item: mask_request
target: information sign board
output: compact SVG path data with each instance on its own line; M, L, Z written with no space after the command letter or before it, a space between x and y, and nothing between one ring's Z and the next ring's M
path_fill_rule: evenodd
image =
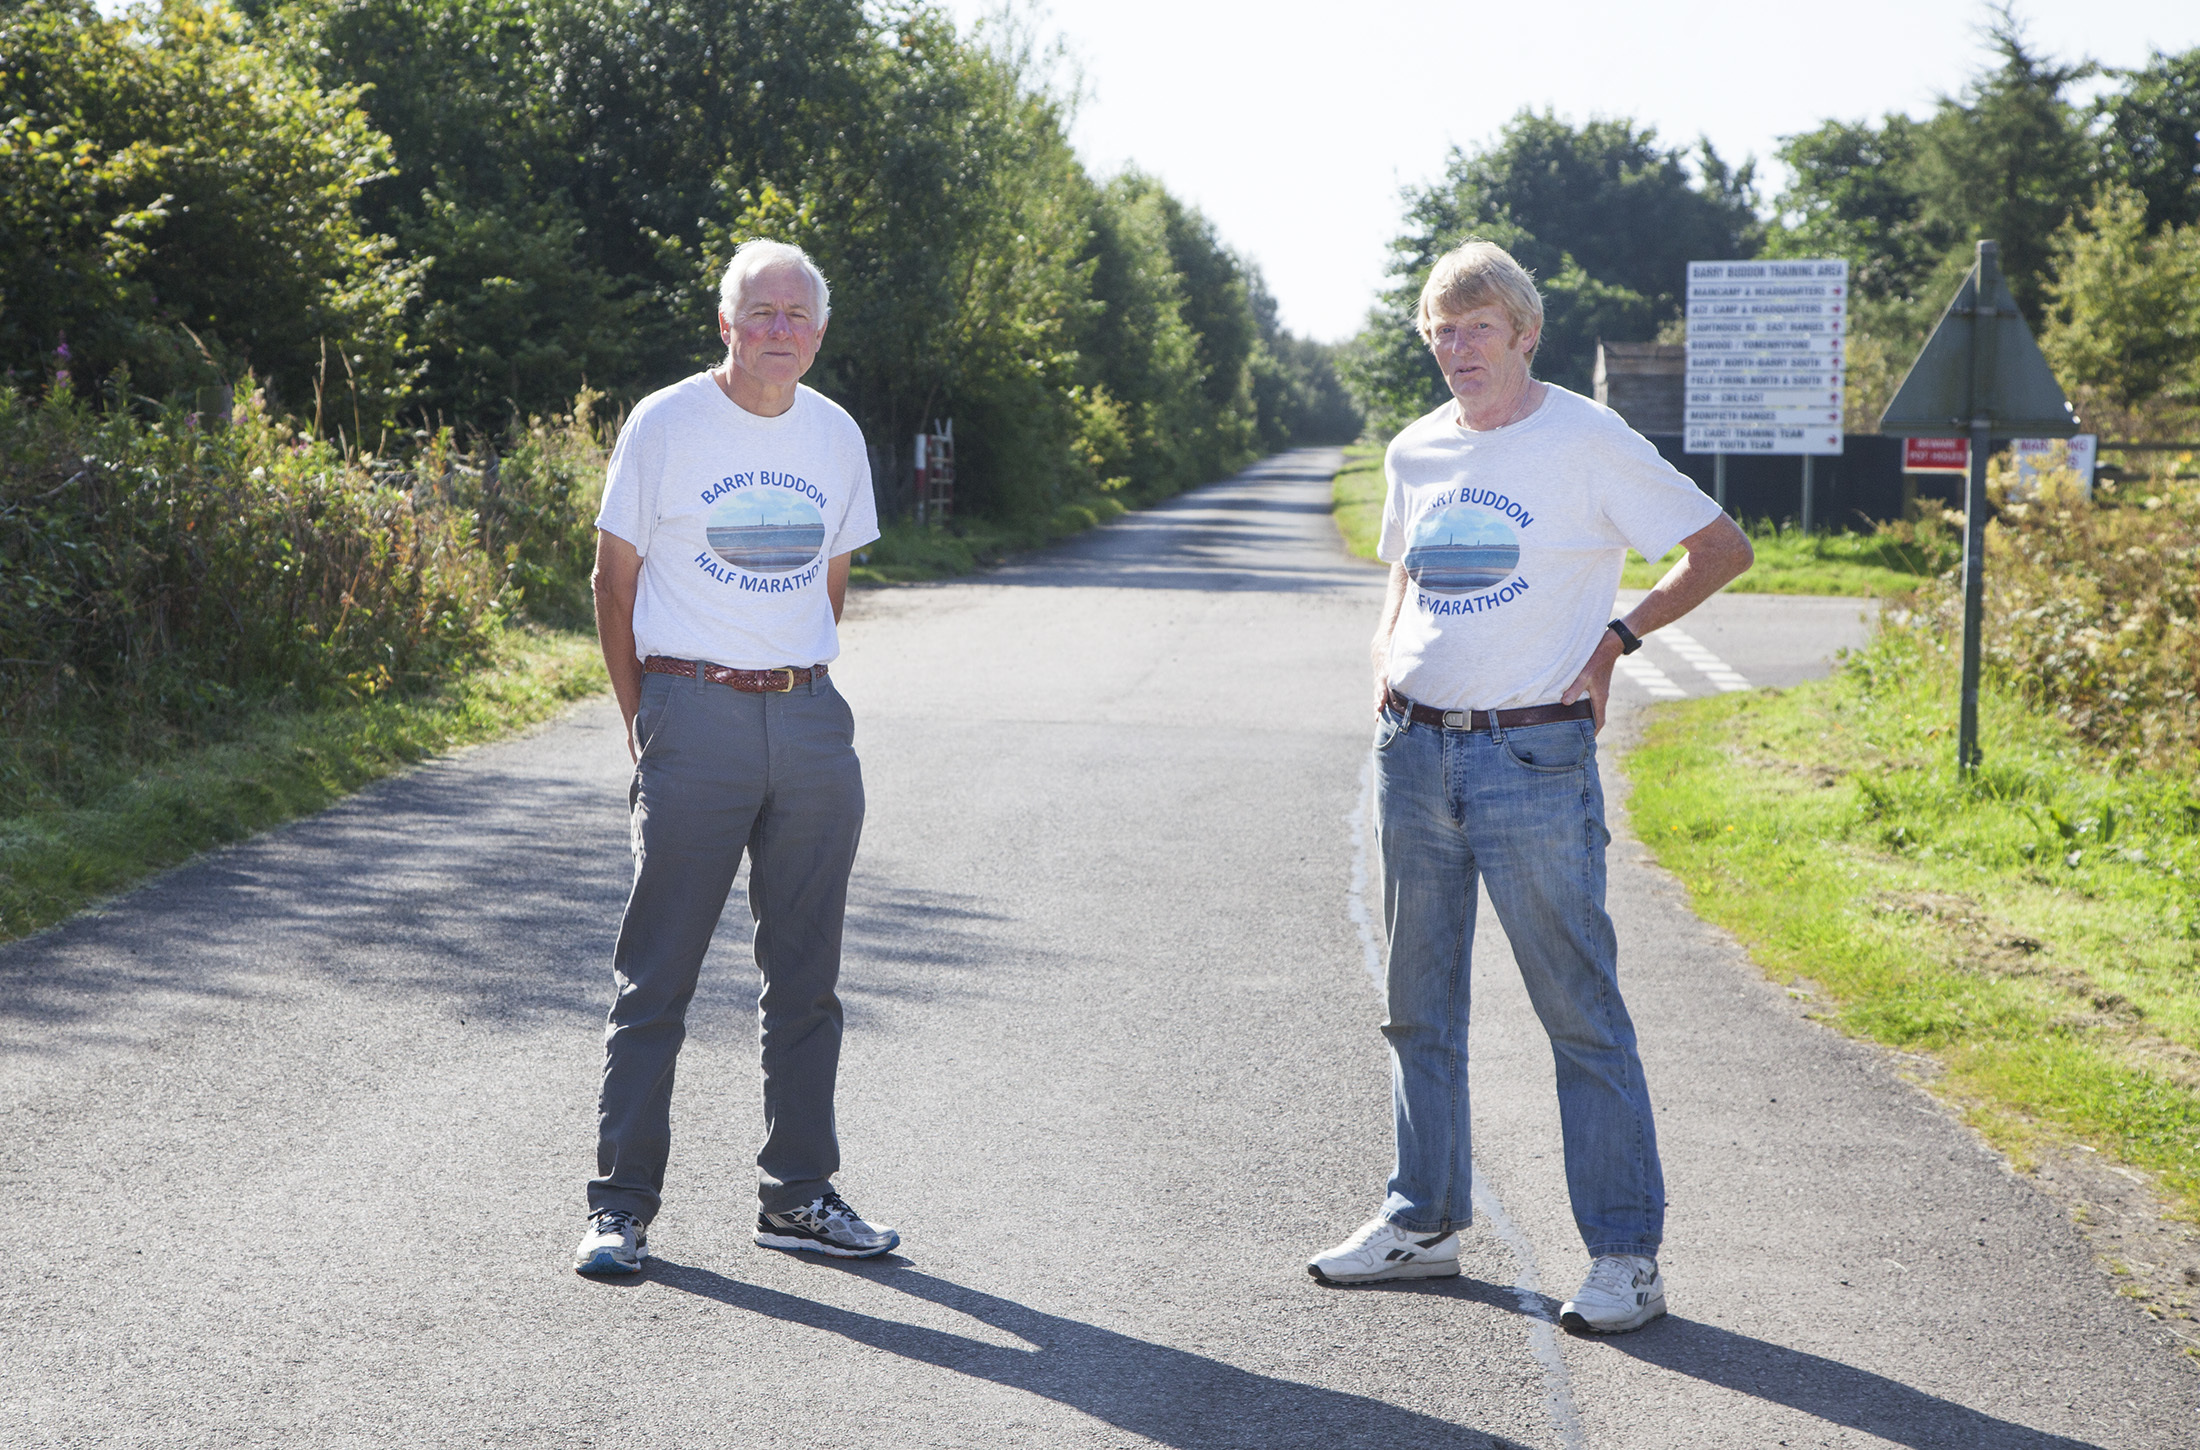
M1691 262L1688 275L1685 447L1689 453L1840 454L1842 447L1844 336L1848 303L1847 262L1838 258L1764 261Z
M2067 467L2074 475L2084 498L2091 499L2097 450L2097 434L2078 434L2068 438L2015 439L2010 447L2017 470L2012 495L2027 499L2037 492L2037 478L2041 472Z

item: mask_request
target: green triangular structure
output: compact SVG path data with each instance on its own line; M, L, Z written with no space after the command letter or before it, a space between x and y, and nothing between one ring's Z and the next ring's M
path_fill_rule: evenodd
M1975 417L1990 417L1993 439L2069 436L2079 431L2079 422L2019 311L1999 269L1995 243L1980 242L1979 257L1879 420L1882 434L1917 436L1970 436ZM1991 300L1981 308L1981 295Z

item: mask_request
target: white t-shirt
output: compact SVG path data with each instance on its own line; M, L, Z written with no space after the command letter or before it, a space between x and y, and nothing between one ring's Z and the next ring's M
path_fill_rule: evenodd
M1474 433L1459 426L1450 401L1395 436L1385 455L1387 494L1378 554L1385 562L1404 565L1410 582L1388 649L1390 686L1417 702L1445 710L1514 708L1557 702L1596 648L1611 616L1628 545L1653 560L1720 516L1721 509L1609 408L1551 384L1544 400L1529 417L1502 428Z
M813 665L838 657L837 633L825 581L827 561L879 538L868 457L859 427L843 408L803 385L788 411L773 418L753 414L731 401L707 371L649 395L631 413L614 447L597 527L632 543L643 558L633 622L638 659L661 654L750 670Z

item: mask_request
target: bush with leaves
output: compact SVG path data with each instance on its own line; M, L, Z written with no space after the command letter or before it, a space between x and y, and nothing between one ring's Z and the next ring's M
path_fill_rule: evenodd
M92 397L116 369L128 368L134 390L164 397L255 371L283 409L304 414L326 397L325 426L374 441L392 421L416 364L403 317L419 269L393 256L394 243L363 228L353 206L360 188L387 168L387 145L361 113L357 88L323 88L281 35L260 35L222 4L178 0L105 18L86 0L31 0L0 12L0 366L34 388L61 370Z
M428 686L477 654L516 608L575 618L586 590L588 514L603 455L585 419L530 423L501 452L458 453L446 437L429 441L416 468L349 457L270 412L264 394L248 389L228 422L171 408L148 420L125 408L93 409L68 389L34 401L0 388L0 723L0 816L42 796L66 795L93 761L158 754L170 744L219 732L245 710L370 696Z
M2103 189L2093 206L2065 226L2056 236L2056 275L2047 287L2051 306L2042 346L2063 382L2087 388L2122 410L2138 409L2157 401L2172 405L2200 405L2200 222L2149 229L2146 198L2134 189L2112 185Z
M2173 480L2142 493L2110 483L2088 504L2068 466L2040 468L2016 490L2017 474L2005 454L1990 464L1990 494L2001 507L1988 529L1982 661L2034 706L2067 721L2077 735L2111 761L2158 768L2200 765L2200 479ZM1918 593L1914 621L1946 651L1961 640L1961 584L1956 570Z

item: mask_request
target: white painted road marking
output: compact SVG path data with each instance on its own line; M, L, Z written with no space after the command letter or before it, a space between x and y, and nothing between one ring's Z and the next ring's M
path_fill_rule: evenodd
M1708 678L1723 692L1745 691L1752 688L1746 679L1678 626L1668 625L1650 637L1668 646L1686 662Z
M1631 656L1622 656L1617 662L1621 671L1632 681L1657 699L1677 699L1685 697L1685 692L1668 677L1663 670L1651 662Z

